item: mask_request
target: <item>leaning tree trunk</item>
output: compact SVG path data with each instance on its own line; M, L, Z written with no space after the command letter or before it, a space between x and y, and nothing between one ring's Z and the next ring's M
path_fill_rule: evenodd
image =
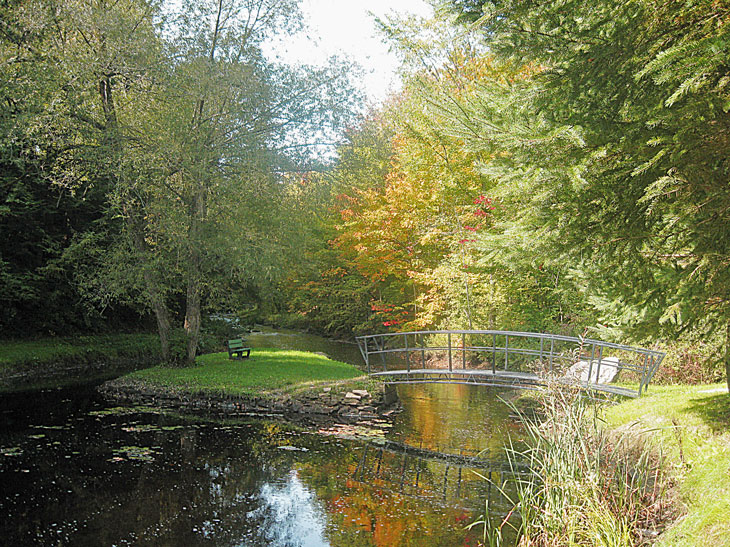
M151 278L151 274L146 272L143 277L147 286L147 290L150 295L153 310L155 315L160 343L161 356L164 363L169 363L171 358L170 347L171 324L168 310L163 298Z
M112 75L107 74L100 78L97 88L104 116L103 135L103 142L110 155L119 163L124 153L123 141L117 117L113 91ZM143 266L143 277L145 285L157 322L162 360L170 362L170 337L171 327L170 318L163 292L159 288L153 273ZM144 224L141 218L143 214L134 203L128 210L128 227L131 233L134 248L141 257L146 257L150 250L144 238ZM117 186L120 180L116 170L113 170Z
M151 273L145 272L143 276L151 301L157 324L162 360L166 363L170 362L171 355L170 352L170 342L171 324L167 307L162 296L154 283L151 279Z
M171 323L169 311L163 293L160 289L153 273L146 265L143 265L143 279L148 297L156 319L160 344L161 354L163 362L169 363L171 358L170 349L170 345ZM147 244L144 239L144 227L138 218L140 211L135 211L129 216L128 229L130 230L135 250L139 254L140 260L144 260L150 251Z

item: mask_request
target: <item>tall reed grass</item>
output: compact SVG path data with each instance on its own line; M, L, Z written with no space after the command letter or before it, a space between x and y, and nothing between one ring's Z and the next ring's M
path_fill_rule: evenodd
M663 469L662 458L656 449L648 447L646 435L629 430L619 434L608 432L600 427L600 409L578 390L561 387L551 389L541 396L539 417L530 418L518 412L524 425L526 448L520 448L513 444L507 447L507 455L514 472L512 483L501 490L514 506L508 517L499 520L489 519L488 511L475 525L484 525L484 545L496 547L512 544L522 547L587 546L624 547L650 545L672 513L669 497L670 481ZM507 543L504 536L517 537Z

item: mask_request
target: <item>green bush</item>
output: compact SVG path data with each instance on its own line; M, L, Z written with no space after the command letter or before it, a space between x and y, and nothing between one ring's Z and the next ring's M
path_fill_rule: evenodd
M202 353L207 353L224 350L227 340L244 336L244 333L250 330L248 325L238 317L228 314L224 315L220 314L210 315L205 321L201 330L201 345L203 349Z
M724 352L721 340L716 336L708 339L677 340L663 348L666 355L653 380L654 383L667 385L680 384L694 385L699 384L710 384L722 381L725 376L724 365L720 359Z

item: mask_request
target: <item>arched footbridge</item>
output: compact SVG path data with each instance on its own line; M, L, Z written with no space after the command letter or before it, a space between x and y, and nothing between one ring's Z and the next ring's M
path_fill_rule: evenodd
M383 378L390 383L440 383L477 384L529 389L535 389L554 383L579 386L587 389L638 398L646 390L665 354L659 351L634 347L585 338L539 333L486 330L438 330L380 334L357 337L357 341L369 375Z

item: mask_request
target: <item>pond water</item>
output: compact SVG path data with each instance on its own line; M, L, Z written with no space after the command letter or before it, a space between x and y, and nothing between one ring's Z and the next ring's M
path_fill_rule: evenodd
M466 529L482 512L487 498L497 511L501 505L493 485L476 474L491 476L496 484L503 479L498 455L508 433L517 430L497 392L478 386L430 385L398 388L403 411L395 415L392 424L379 424L380 436L340 428L350 436L332 435L338 428L307 429L283 422L163 413L149 408L113 406L100 399L91 386L2 397L0 419L0 536L5 545L98 545L231 546L478 545L482 528Z

